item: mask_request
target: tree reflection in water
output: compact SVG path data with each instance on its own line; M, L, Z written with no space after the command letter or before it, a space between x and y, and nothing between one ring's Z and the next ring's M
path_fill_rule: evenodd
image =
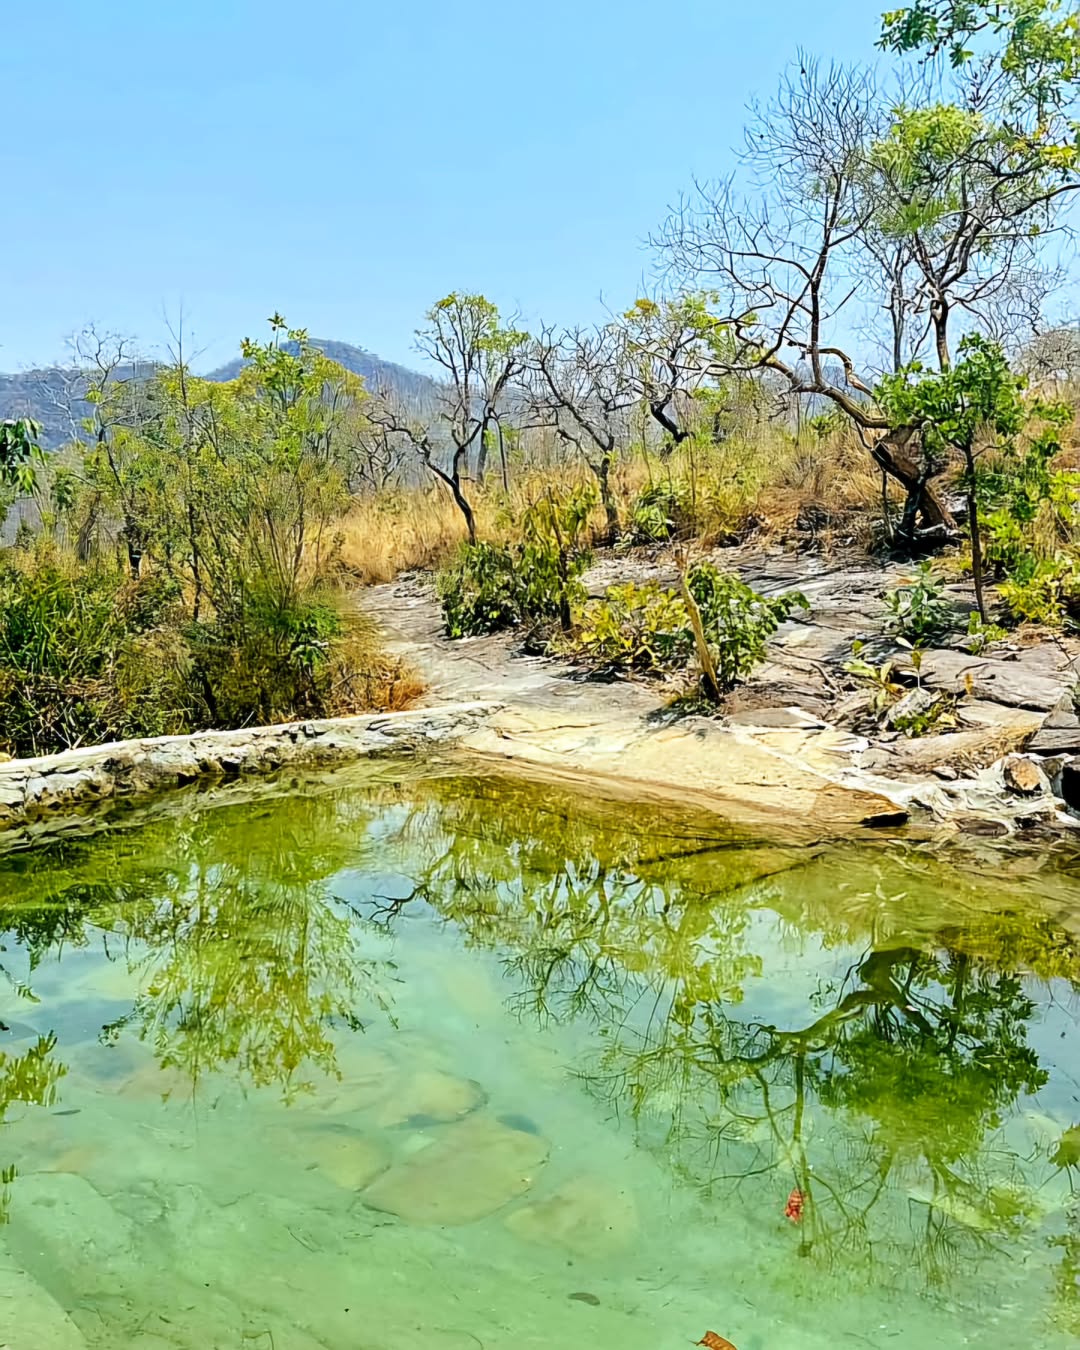
M636 830L632 811L588 808L571 796L521 787L515 795L478 781L437 786L413 814L403 839L420 897L477 943L502 951L514 1012L539 1021L586 1018L598 1027L604 1048L584 1076L592 1092L637 1123L641 1135L709 1196L747 1190L750 1203L767 1191L778 1215L790 1186L804 1194L800 1254L870 1278L917 1265L935 1287L955 1278L962 1265L1031 1230L1053 1210L1065 1221L1047 1240L1062 1250L1056 1291L1062 1323L1080 1326L1080 1239L1067 1148L1017 1139L1019 1107L1049 1080L1027 1038L1038 1009L1032 991L1052 980L1080 989L1080 940L1035 908L1027 878L964 876L920 849L796 851L677 829L665 838ZM775 975L764 983L776 1013L767 1017L743 1011L744 992L765 972L765 947L776 960L776 934L791 948L858 952L841 979L819 985L799 1017Z
M4 925L33 968L47 953L96 942L132 975L133 1006L103 1030L106 1038L141 1037L163 1065L198 1080L216 1071L294 1099L320 1075L335 1075L341 1031L394 1015L388 991L395 976L384 939L408 913L433 913L466 943L500 953L512 1012L531 1023L584 1023L593 1049L582 1074L589 1091L637 1128L640 1138L707 1198L740 1195L742 1210L781 1224L787 1190L798 1186L806 1200L796 1243L809 1264L836 1265L849 1279L917 1269L938 1287L1006 1241L1035 1231L1058 1252L1056 1295L1061 1323L1080 1328L1080 1216L1071 1197L1080 1165L1080 1132L1036 1143L1022 1130L1024 1103L1048 1081L1029 1038L1046 981L1080 986L1080 942L1036 893L1069 892L1068 878L1037 888L1029 878L954 869L917 846L789 848L744 837L692 814L608 804L549 787L476 778L451 778L297 795L259 807L199 811L7 862ZM50 1040L0 1066L3 1101L49 1101L60 1073ZM343 874L365 878L349 904L338 898ZM814 991L802 983L813 969L823 973Z
M335 1031L340 1026L358 1030L371 1015L391 1015L388 956L377 951L376 931L334 897L333 878L362 859L364 834L373 814L369 803L319 796L294 798L260 809L198 813L129 833L119 831L15 861L19 885L8 887L6 925L28 952L31 973L46 952L100 942L110 960L124 965L137 992L131 1009L101 1029L106 1042L131 1032L151 1046L160 1067L178 1070L195 1086L204 1075L225 1070L254 1087L276 1086L288 1100L311 1089L312 1073L336 1076Z

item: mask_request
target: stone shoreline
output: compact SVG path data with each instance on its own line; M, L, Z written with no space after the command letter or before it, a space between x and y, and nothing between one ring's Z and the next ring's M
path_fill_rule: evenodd
M404 711L125 741L0 763L0 850L24 847L46 838L79 830L90 812L125 801L136 801L195 784L225 784L242 778L267 777L287 767L315 771L367 758L413 757L461 738L493 711L490 703L473 702Z

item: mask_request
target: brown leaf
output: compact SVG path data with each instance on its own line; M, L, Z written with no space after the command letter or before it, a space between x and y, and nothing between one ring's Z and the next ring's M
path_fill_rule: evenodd
M707 1331L702 1339L695 1344L708 1348L706 1350L736 1350L736 1347L724 1337L713 1331Z

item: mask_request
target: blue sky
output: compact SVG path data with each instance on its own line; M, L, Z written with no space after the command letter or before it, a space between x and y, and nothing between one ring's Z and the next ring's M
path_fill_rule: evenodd
M642 241L692 176L729 171L748 99L768 95L797 48L840 60L873 59L880 7L876 0L772 0L768 5L729 0L552 0L542 5L424 0L323 2L106 0L106 4L12 0L5 8L0 65L5 127L0 153L5 205L0 226L0 370L61 358L65 336L89 321L139 338L149 350L165 341L164 314L184 313L204 368L228 358L275 308L316 335L354 342L413 365L412 334L428 305L451 289L481 290L505 309L566 324L600 317L602 300L621 307L638 293L651 261Z

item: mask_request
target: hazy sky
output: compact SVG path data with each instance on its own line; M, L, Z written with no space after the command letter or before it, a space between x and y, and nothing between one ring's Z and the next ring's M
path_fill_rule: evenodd
M777 0L753 5L743 0L554 0L532 5L444 0L333 0L308 4L275 0L104 0L10 1L4 8L0 71L4 128L0 143L0 369L16 369L62 357L65 336L89 320L156 345L164 336L163 312L185 314L204 368L228 358L275 308L314 334L354 342L413 365L412 333L427 306L451 289L481 290L503 307L561 322L588 321L600 314L600 297L620 307L636 295L650 263L643 239L693 175L712 176L728 171L749 98L768 95L797 47L840 60L871 58L883 0Z

